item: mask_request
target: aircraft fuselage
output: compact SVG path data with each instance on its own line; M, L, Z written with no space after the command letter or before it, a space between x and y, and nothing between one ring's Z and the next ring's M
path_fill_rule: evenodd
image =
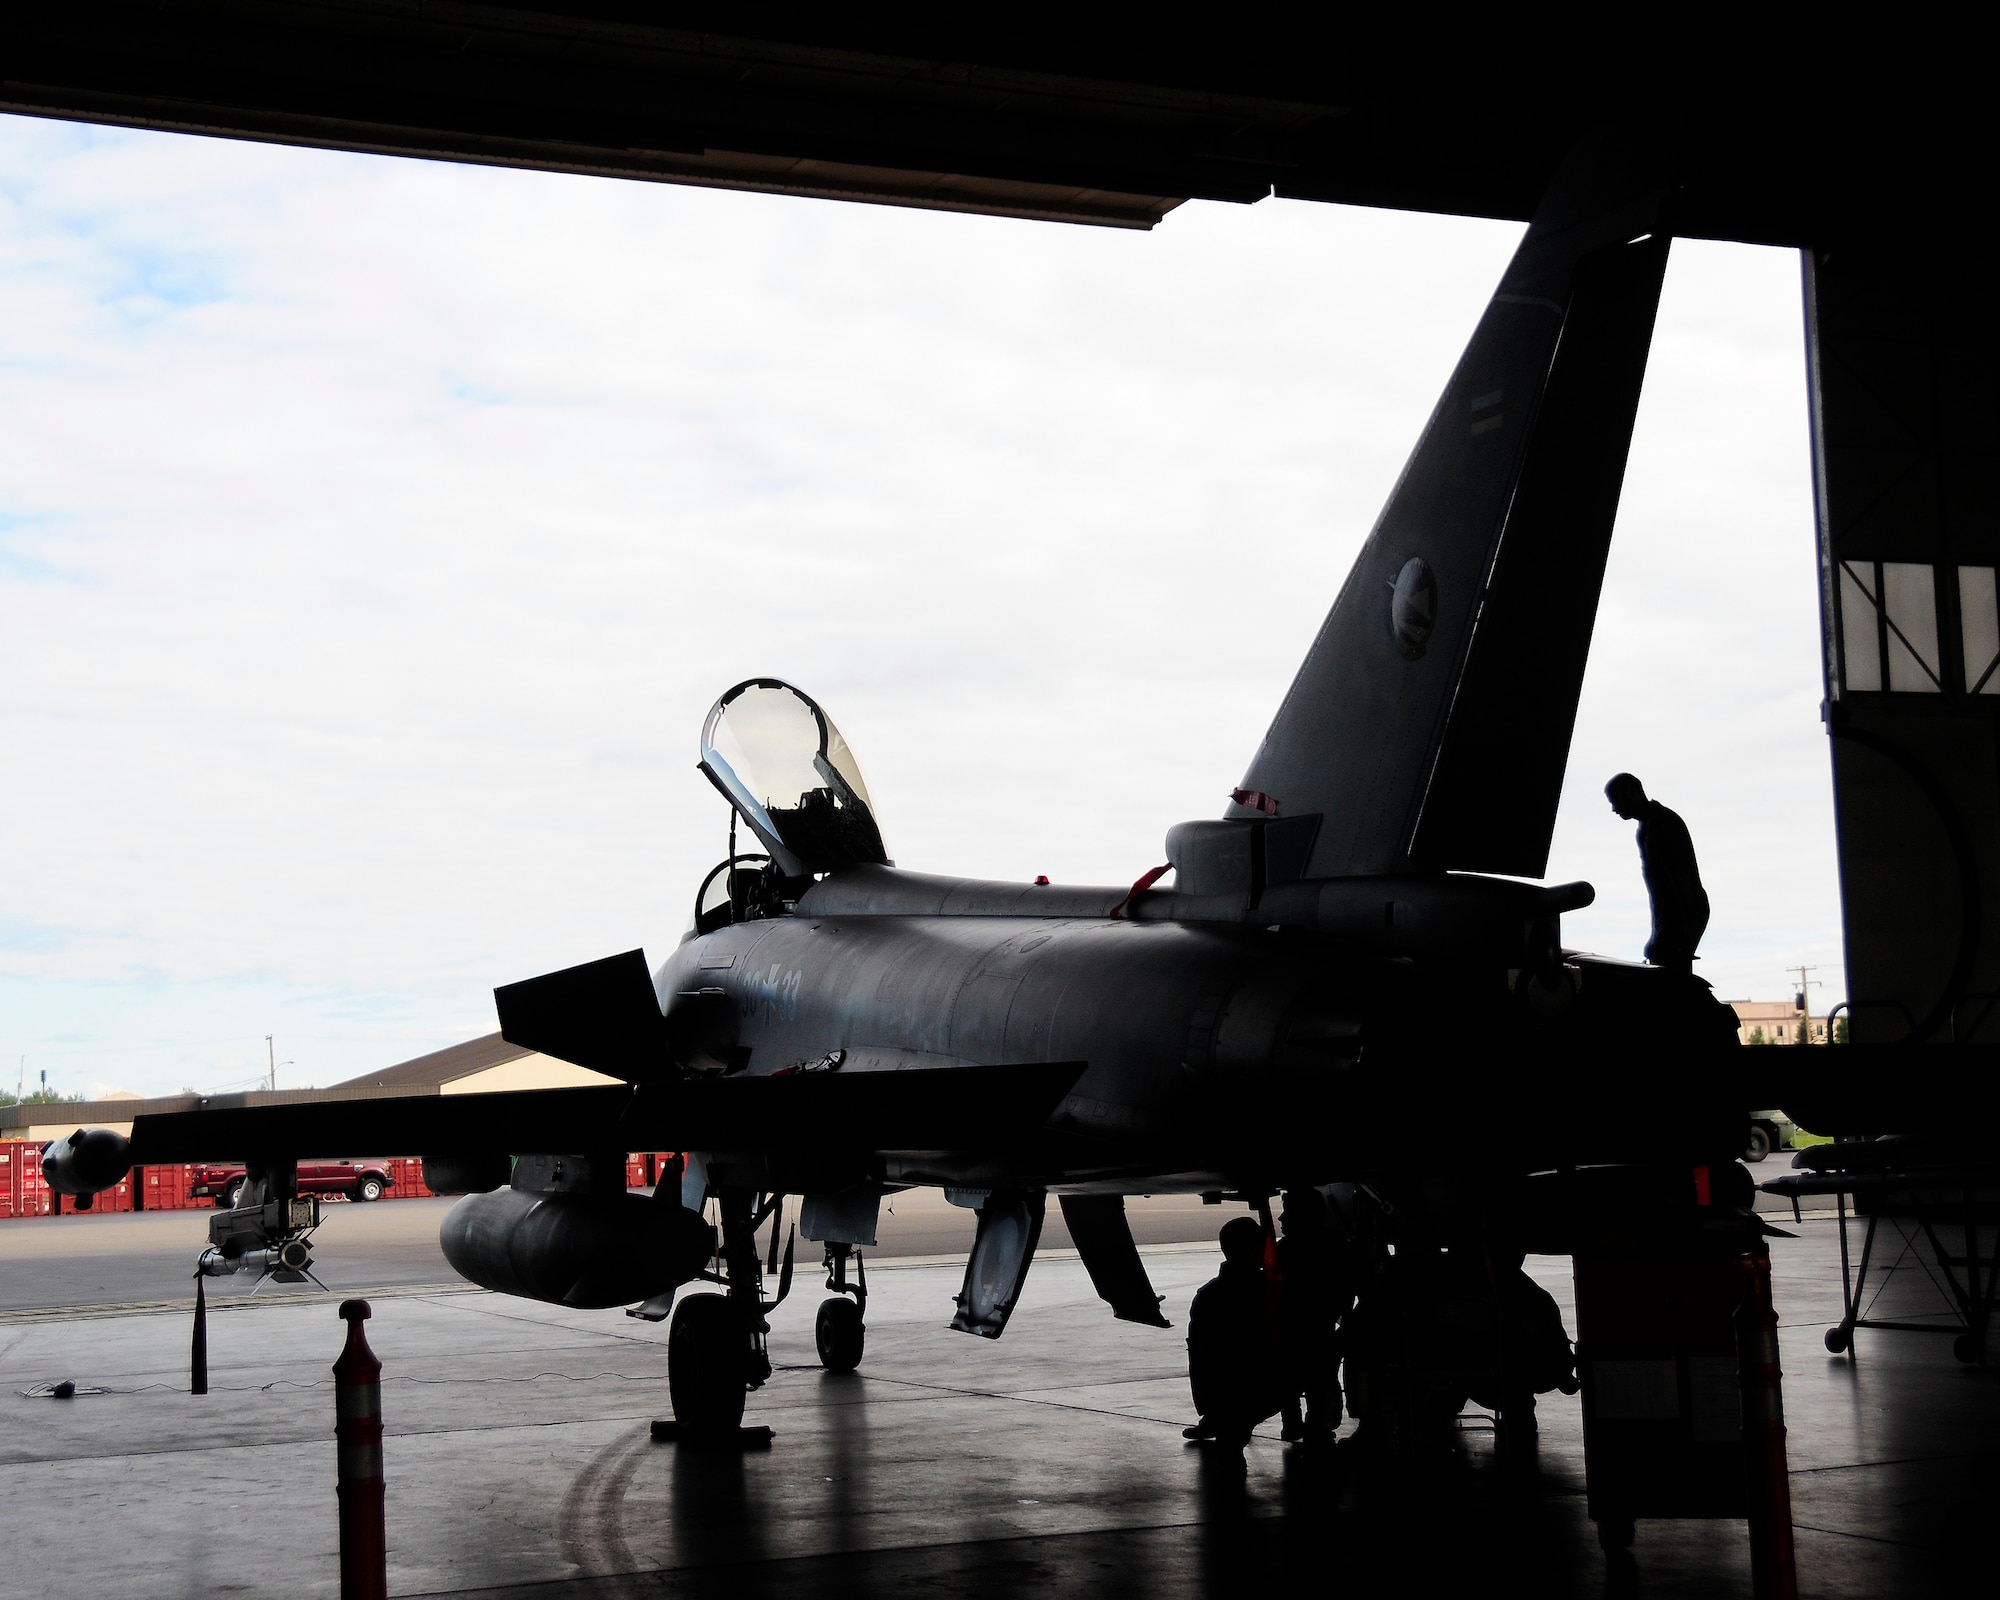
M1178 920L1172 894L1122 915L813 914L811 893L794 910L689 938L655 974L674 1058L702 1073L759 1076L814 1070L850 1073L1074 1061L1088 1064L1046 1130L1016 1148L869 1152L878 1165L855 1180L1115 1190L1233 1188L1277 1180L1323 1182L1412 1161L1444 1115L1477 1144L1454 1146L1450 1160L1521 1170L1606 1158L1632 1148L1635 1117L1661 1127L1684 1115L1734 1046L1733 1017L1684 976L1574 954L1549 967L1554 979L1491 959L1380 955L1315 930L1266 923ZM1093 896L1115 903L1116 891L1058 891L1051 900Z

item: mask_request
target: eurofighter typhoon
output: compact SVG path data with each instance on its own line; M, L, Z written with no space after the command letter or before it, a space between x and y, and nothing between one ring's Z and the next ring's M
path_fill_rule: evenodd
M866 1260L882 1198L912 1185L945 1186L978 1220L952 1327L1000 1338L1018 1299L1052 1198L1114 1316L1165 1326L1123 1210L1128 1195L1196 1191L1254 1205L1297 1186L1333 1187L1375 1262L1566 1247L1577 1218L1658 1175L1706 1164L1736 1178L1751 1107L1731 1012L1686 973L1585 955L1563 945L1561 916L1592 902L1587 883L1541 885L1670 241L1669 192L1624 151L1600 147L1571 159L1543 200L1263 741L1218 815L1171 828L1156 871L1105 887L972 881L893 863L859 764L824 707L791 683L755 678L723 693L702 727L698 767L732 807L729 853L699 886L687 934L657 967L635 950L497 990L505 1038L617 1078L621 1086L198 1110L136 1119L129 1141L100 1129L49 1146L44 1165L56 1188L86 1198L137 1164L239 1158L251 1169L244 1203L211 1219L216 1260L297 1271L312 1203L296 1197L297 1159L330 1147L420 1151L431 1189L461 1195L442 1231L454 1270L490 1290L667 1318L671 1404L687 1434L733 1431L770 1368L764 1336L791 1285L798 1236L823 1248L827 1291L816 1316L821 1360L847 1370L865 1359ZM685 1151L650 1195L626 1190L628 1150ZM1426 1139L1442 1106L1459 1137Z

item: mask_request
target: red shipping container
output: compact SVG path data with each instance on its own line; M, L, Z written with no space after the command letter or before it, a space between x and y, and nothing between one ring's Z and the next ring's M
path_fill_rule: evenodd
M6 1142L4 1147L9 1156L10 1175L7 1186L11 1215L18 1218L47 1215L50 1209L50 1197L42 1178L40 1166L40 1143L16 1140Z
M130 1212L134 1210L133 1192L134 1188L133 1175L129 1173L115 1186L94 1196L89 1209L95 1212Z
M388 1198L418 1198L431 1196L432 1192L423 1181L421 1158L391 1158L388 1163L391 1180Z
M45 1210L45 1195L39 1163L40 1147L32 1141L9 1141L7 1148L13 1159L11 1189L14 1216L21 1217L41 1215Z
M188 1193L191 1182L190 1169L184 1165L146 1167L144 1171L145 1210L184 1210L206 1205L206 1200L191 1200Z
M56 1199L43 1181L40 1162L42 1144L34 1141L0 1141L0 1219L52 1215ZM134 1202L138 1184L144 1182L144 1173L129 1173L116 1186L95 1196L87 1212L128 1212L140 1208ZM64 1200L62 1214L72 1214L79 1210L74 1200ZM148 1192L144 1208L152 1209L156 1203Z

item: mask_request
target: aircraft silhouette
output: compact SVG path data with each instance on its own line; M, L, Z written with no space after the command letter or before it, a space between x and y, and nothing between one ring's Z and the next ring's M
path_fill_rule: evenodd
M905 1185L943 1185L979 1219L953 1327L998 1338L1018 1298L1053 1194L1097 1288L1121 1319L1163 1321L1123 1212L1127 1194L1204 1191L1257 1203L1282 1188L1331 1185L1396 1229L1404 1255L1485 1240L1560 1250L1600 1192L1579 1170L1611 1162L1634 1174L1734 1162L1762 1087L1744 1084L1734 1016L1694 977L1566 950L1559 918L1592 901L1588 884L1539 885L1556 811L1669 243L1671 188L1649 152L1607 138L1572 156L1545 196L1316 640L1222 816L1172 828L1162 868L1127 888L983 882L914 873L892 864L858 763L823 708L789 683L754 678L720 697L702 729L700 767L732 806L731 853L701 884L689 933L657 970L636 950L495 991L507 1039L620 1079L613 1088L205 1109L136 1119L129 1143L99 1130L49 1147L50 1181L76 1195L107 1186L132 1163L239 1157L253 1172L248 1204L215 1220L223 1259L302 1231L291 1164L322 1147L417 1149L432 1189L465 1194L443 1227L447 1257L468 1279L512 1294L668 1316L672 1404L689 1430L728 1431L770 1369L763 1334L793 1278L784 1207L827 1255L818 1347L827 1366L852 1368L864 1355L865 1267L881 1196ZM625 1191L624 1151L688 1151L651 1198ZM1244 548L1204 581L1266 581Z

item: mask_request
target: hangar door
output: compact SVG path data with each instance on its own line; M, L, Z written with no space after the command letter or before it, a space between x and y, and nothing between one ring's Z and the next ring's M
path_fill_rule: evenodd
M1852 1029L1856 1041L2000 1041L2000 542L1993 274L1968 254L1914 247L1880 254L1831 248L1806 252L1805 285L1826 685Z

